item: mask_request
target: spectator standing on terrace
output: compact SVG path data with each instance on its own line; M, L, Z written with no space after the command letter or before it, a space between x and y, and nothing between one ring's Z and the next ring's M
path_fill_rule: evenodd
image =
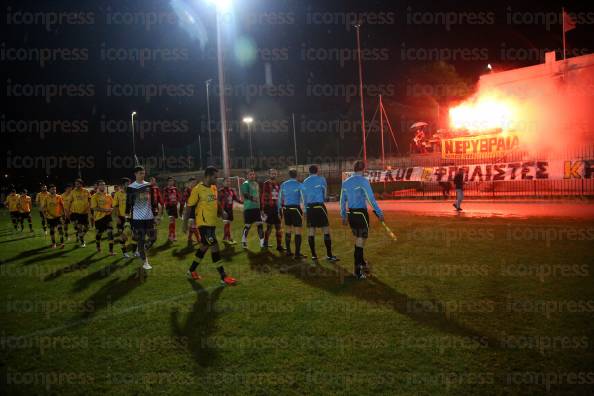
M456 200L453 205L457 211L462 211L461 204L463 200L464 196L464 170L461 168L459 168L454 178L454 183L456 191Z

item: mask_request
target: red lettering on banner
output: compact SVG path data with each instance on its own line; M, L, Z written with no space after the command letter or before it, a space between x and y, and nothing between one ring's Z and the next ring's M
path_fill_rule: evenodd
M528 162L526 162L522 164L521 177L522 180L532 180L533 178L533 176L529 175L531 168L534 167L534 162L532 161Z
M462 141L456 141L455 144L455 152L458 154L462 154L464 149L464 142Z
M488 143L487 139L480 139L480 152L487 152L488 150L488 148L487 143Z
M536 163L536 169L537 167L536 174L536 179L548 179L547 166L548 168L548 161L540 161Z
M449 167L448 172L448 181L452 181L457 170L457 167Z
M474 140L471 142L472 144L473 153L477 153L478 146L479 144L479 140Z
M411 177L413 172L414 168L407 168L406 173L406 180L410 180Z
M516 172L521 166L521 164L519 163L510 163L512 164L508 164L508 168L511 169L510 180L515 180L516 178Z
M594 161L590 161L586 160L588 161L584 161L584 178L589 179L593 178L594 170Z
M445 150L444 150L446 154L450 154L454 152L454 141L450 140L444 140L443 143L444 141L443 147L444 145Z
M492 180L495 181L500 181L505 180L505 169L502 169L502 166L505 167L505 165L495 165L494 164L493 169L497 174L494 174Z
M475 179L477 176L479 180L477 181L483 181L482 165L476 165L475 168L469 181L475 181Z
M491 169L491 165L486 165L486 181L491 181L492 174Z
M497 147L496 150L499 151L504 151L506 149L505 144L505 140L503 138L499 138L497 143Z
M440 167L438 168L436 168L435 171L434 175L436 176L436 179L438 182L442 180L443 177L447 172L446 168Z

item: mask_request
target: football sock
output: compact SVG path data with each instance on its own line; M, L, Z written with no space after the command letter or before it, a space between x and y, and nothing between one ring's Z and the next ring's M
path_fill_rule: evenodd
M313 236L308 236L308 243L313 257L317 257L316 251L315 248L315 237Z
M295 254L296 256L300 255L300 250L302 239L302 238L301 234L297 234L296 236L295 234Z
M291 242L291 233L287 233L289 232L285 233L285 245L288 252L292 251L291 250L290 246Z
M332 257L332 249L331 245L332 245L331 241L331 237L330 234L324 234L324 241L326 248L327 252L327 256Z

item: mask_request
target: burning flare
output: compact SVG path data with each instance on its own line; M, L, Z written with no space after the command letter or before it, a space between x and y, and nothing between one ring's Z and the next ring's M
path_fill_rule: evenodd
M518 116L516 112L517 106L512 99L505 98L501 95L494 92L487 93L478 95L449 110L449 114L450 126L453 131L465 131L471 134L479 134L491 132L508 131L512 131Z

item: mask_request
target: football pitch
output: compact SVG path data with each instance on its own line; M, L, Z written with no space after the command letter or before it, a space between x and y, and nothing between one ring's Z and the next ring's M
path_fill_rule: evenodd
M106 240L101 253L95 251L93 229L87 235L87 248L78 248L71 239L63 250L49 249L49 238L39 234L40 220L34 216L35 234L13 233L6 210L0 213L0 271L1 369L3 394L120 395L141 394L209 395L216 394L351 394L355 395L400 394L589 394L594 383L594 251L594 224L586 220L441 217L386 212L386 223L399 238L394 242L375 218L365 252L374 276L361 282L352 278L353 242L349 228L342 226L337 212L330 212L334 253L342 259L336 263L322 261L316 266L281 256L274 248L261 252L253 226L247 252L239 244L222 251L226 273L238 279L238 286L222 287L209 253L199 268L203 281L189 281L185 274L194 254L178 231L178 242L167 242L167 220L161 221L158 239L149 254L153 269L145 273L138 259L124 259L117 244L115 257L108 257ZM236 212L233 234L235 241L241 241L241 212ZM325 253L322 235L316 235L318 255ZM306 237L301 251L310 256ZM222 225L216 231L222 240Z

